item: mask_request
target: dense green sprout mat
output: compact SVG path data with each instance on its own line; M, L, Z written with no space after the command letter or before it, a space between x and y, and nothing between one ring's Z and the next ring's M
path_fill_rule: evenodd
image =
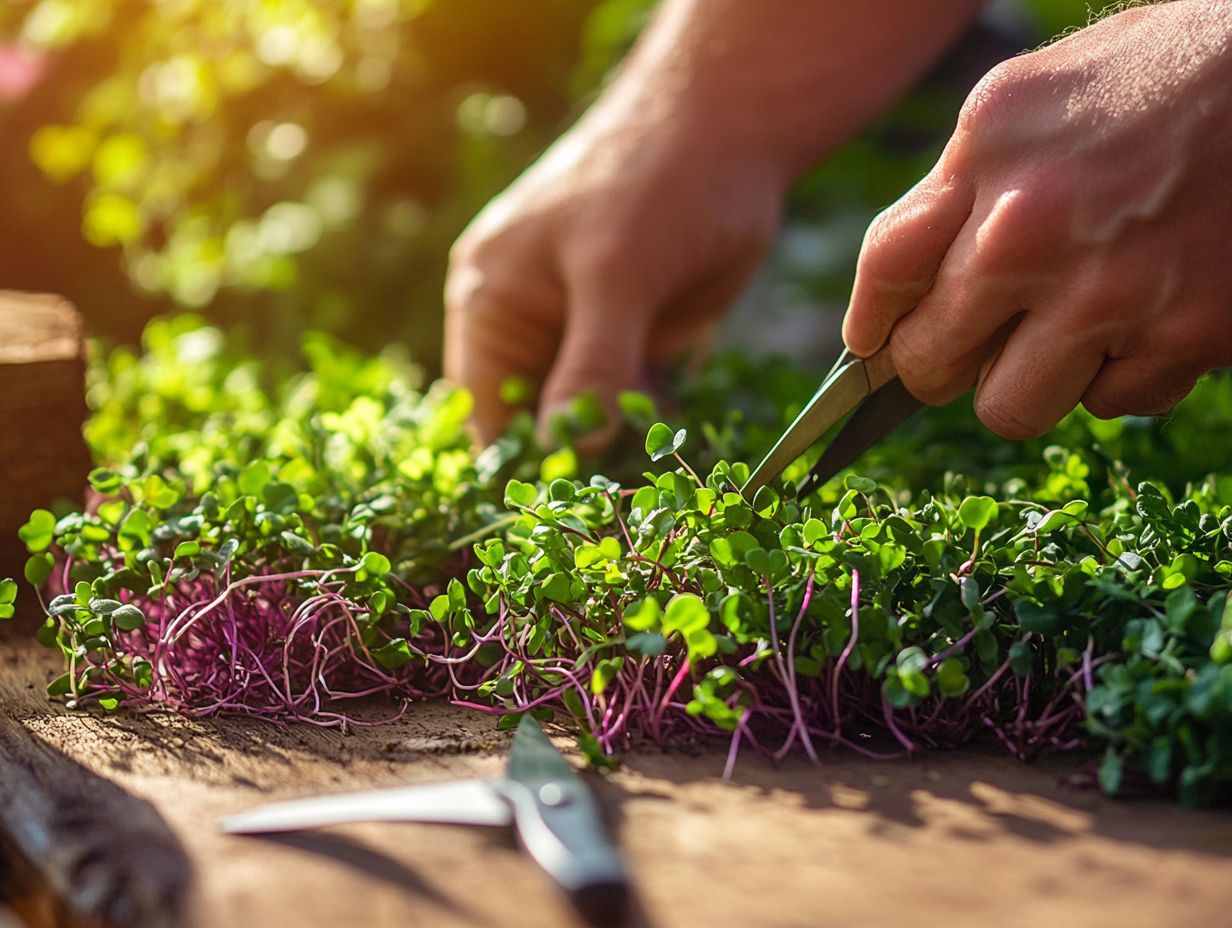
M108 712L168 709L190 715L241 714L335 726L375 723L347 711L355 699L383 696L392 717L418 697L448 698L512 722L525 710L575 722L588 757L603 764L646 739L666 745L707 734L729 738L729 775L743 749L817 756L831 744L883 757L993 737L1018 757L1087 745L1104 750L1098 780L1108 792L1165 786L1189 804L1216 800L1232 780L1232 379L1210 377L1169 418L1100 422L1078 411L1042 441L1011 445L982 430L965 403L924 413L803 504L786 489L808 469L804 460L749 502L736 491L754 462L812 393L818 376L780 363L721 357L677 390L670 416L640 393L620 398L629 429L619 450L600 463L535 447L529 419L520 420L501 441L476 453L463 429L470 399L445 383L421 384L414 368L394 356L364 357L318 334L305 338L301 367L279 371L229 346L219 331L187 316L151 324L142 351L100 352L91 369L89 440L99 465L85 512L34 512L21 534L31 554L25 577L40 589L48 616L38 639L63 653L66 672L49 687L53 696ZM561 432L594 425L594 404L579 402ZM0 616L11 613L16 584L0 582Z

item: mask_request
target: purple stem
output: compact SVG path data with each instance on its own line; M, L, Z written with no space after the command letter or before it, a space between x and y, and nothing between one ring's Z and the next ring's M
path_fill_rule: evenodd
M831 700L834 731L836 735L840 733L842 716L839 698L839 687L840 675L856 646L859 633L859 618L860 578L859 571L853 568L851 574L851 604L852 634L834 667L831 682Z

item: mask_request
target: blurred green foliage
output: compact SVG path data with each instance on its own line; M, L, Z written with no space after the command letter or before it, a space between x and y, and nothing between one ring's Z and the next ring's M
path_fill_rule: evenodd
M592 23L593 0L297 0L160 0L43 0L0 10L0 36L33 51L47 74L24 98L0 109L0 124L27 128L28 154L50 185L68 185L80 198L80 234L94 247L118 250L124 271L138 291L163 302L202 308L221 321L254 320L261 335L294 345L308 323L373 343L399 336L430 361L439 339L440 283L448 246L465 222L560 130L575 101L571 78L577 65L599 74L637 26L636 10L613 7ZM90 313L89 288L69 286L79 300ZM67 216L38 217L63 224Z
M10 219L0 250L0 281L63 292L81 304L95 331L134 336L147 316L172 304L206 310L215 321L248 327L272 355L291 356L306 325L334 332L370 348L397 338L431 368L440 351L440 290L449 245L470 217L539 153L593 95L650 15L651 0L149 0L35 0L0 7L0 69L18 73L24 60L29 79L0 79L0 131L14 142L0 160L0 196ZM910 185L930 164L969 85L993 63L1088 17L1082 4L1055 0L1000 4L923 87L801 184L790 210L788 244L773 259L774 277L806 300L842 297L866 221ZM144 299L125 321L126 279Z

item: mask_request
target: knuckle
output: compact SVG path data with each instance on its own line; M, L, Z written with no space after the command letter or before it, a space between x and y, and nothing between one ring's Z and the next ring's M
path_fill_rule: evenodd
M1075 257L1067 275L1066 289L1070 296L1069 300L1075 311L1085 318L1093 313L1103 313L1108 310L1110 290L1120 296L1124 296L1118 282L1126 276L1124 266L1118 266L1106 258L1092 254ZM1140 303L1141 299L1122 304L1128 316L1136 303Z
M542 258L527 251L524 242L483 234L464 233L453 248L445 279L444 296L446 315L457 325L485 324L512 309L524 313L535 307L552 304L555 292L550 279L550 269L544 265Z
M1010 59L995 66L984 75L969 94L960 111L956 128L959 134L979 139L1003 124L1006 113L1012 108L1014 100L1023 86L1027 73L1020 59Z
M897 213L892 205L884 209L873 218L866 231L863 242L863 250L865 255L874 257L883 249L892 242L897 226Z
M494 263L491 237L471 226L454 243L450 250L446 278L445 292L447 312L470 312L483 306L485 295L492 290Z
M469 227L455 240L449 250L448 257L449 268L451 272L455 269L468 266L476 262L478 257L480 237Z
M996 197L976 228L973 246L972 260L980 269L1003 273L1029 273L1038 268L1042 260L1051 256L1067 244L1064 230L1068 228L1069 201L1063 185L1034 173L1019 177Z
M506 247L509 235L506 225L497 219L498 213L492 204L473 220L456 239L449 251L449 259L450 267L467 267L487 264Z
M459 317L478 322L492 313L498 301L494 292L494 287L490 277L477 265L468 262L450 266L445 285L446 312L451 316Z
M449 271L479 268L485 271L510 263L511 259L531 247L540 233L542 224L530 209L511 194L512 189L491 200L467 226L452 244L448 255Z
M862 245L863 257L869 257L875 261L895 254L908 238L922 226L928 226L929 209L934 199L932 190L913 189L897 201L884 209L873 218L866 230Z
M975 411L982 423L993 432L1003 438L1011 440L1024 440L1042 436L1054 423L1031 423L1009 400L998 395L993 396L978 394L975 401Z
M976 229L971 251L963 271L964 275L979 273L1001 274L1021 266L1023 256L1019 233L1020 228L1012 214L1014 207L1006 204L1003 196L987 217L981 221Z
M886 270L892 265L884 238L870 228L866 235L858 257L856 278L865 285L881 290L890 285Z
M866 231L858 261L857 276L863 279L880 291L891 293L917 290L923 282L912 277L916 266L910 259L910 248L904 247L908 230L897 207L890 207L875 218Z
M572 352L558 358L553 370L551 387L558 393L563 391L571 396L592 391L603 393L637 386L636 364L633 360L613 355L607 343L576 347Z

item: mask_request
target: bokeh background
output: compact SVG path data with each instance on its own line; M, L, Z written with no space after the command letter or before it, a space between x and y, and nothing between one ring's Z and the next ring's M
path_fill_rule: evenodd
M593 98L654 9L652 0L0 0L0 288L61 292L81 307L91 332L118 341L134 340L149 317L180 307L197 310L267 352L295 351L305 328L323 329L367 350L398 341L431 373L439 362L442 282L450 243L483 203L517 175ZM981 21L925 82L853 143L803 180L791 202L779 243L731 325L748 333L748 315L773 316L776 325L757 325L764 348L808 353L839 312L866 222L923 174L939 150L968 87L992 64L1086 21L1093 11L1071 0L1021 0L991 4Z

